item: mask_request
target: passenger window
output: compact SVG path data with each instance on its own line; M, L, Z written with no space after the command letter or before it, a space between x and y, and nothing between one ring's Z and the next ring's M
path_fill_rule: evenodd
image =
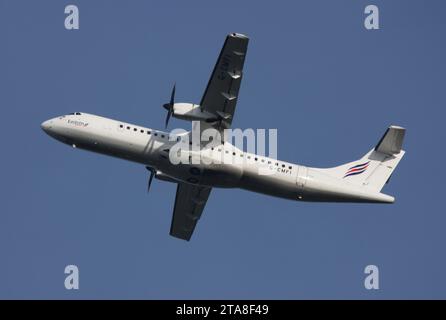
M122 124L118 127L123 128L123 125Z
M147 131L147 134L150 135L151 133L151 131Z
M285 168L285 164L282 164L282 167Z
M127 130L130 130L130 126L127 126Z
M134 128L135 133L137 130L137 128Z
M140 130L141 133L144 133L144 130Z

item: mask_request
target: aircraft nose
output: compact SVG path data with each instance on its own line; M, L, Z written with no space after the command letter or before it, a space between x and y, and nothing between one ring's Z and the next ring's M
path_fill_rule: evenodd
M44 121L41 125L42 130L46 132L47 132L51 129L52 125L52 120L46 120L48 121Z

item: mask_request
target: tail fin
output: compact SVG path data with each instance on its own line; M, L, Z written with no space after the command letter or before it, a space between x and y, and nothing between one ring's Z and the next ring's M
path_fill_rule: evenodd
M397 126L390 126L385 133L376 146L360 159L337 167L322 170L328 174L346 180L350 183L368 187L379 192L388 181L390 177L405 153L402 149L402 145L405 133L405 129Z

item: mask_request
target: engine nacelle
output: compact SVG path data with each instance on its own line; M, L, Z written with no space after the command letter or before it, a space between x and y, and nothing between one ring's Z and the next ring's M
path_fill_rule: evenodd
M188 103L175 103L173 106L173 111L172 116L179 119L190 121L204 121L209 122L218 121L219 119L217 116L206 111L201 111L200 105Z

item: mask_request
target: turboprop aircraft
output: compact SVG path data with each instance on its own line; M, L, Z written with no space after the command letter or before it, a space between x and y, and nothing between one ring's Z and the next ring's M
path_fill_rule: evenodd
M42 129L50 136L71 146L136 162L145 166L150 173L148 184L149 190L154 177L160 180L176 183L177 187L170 232L172 236L189 241L206 204L212 188L239 188L278 197L299 201L379 203L393 203L395 198L380 192L406 151L401 149L406 129L398 126L390 126L376 146L359 159L333 168L312 168L242 151L221 137L220 133L231 127L243 73L242 74L249 38L243 34L232 33L227 36L203 96L199 104L185 103L175 103L175 85L173 88L170 101L163 106L167 111L166 128L171 117L192 121L200 126L200 132L210 129L217 133L206 140L213 144L196 143L190 140L191 132L175 134L81 112L72 113L47 120L41 124ZM175 164L171 162L172 149L179 145L184 145L183 149L176 150L182 157L218 160L224 157L238 161L196 161ZM268 174L260 174L262 167Z

